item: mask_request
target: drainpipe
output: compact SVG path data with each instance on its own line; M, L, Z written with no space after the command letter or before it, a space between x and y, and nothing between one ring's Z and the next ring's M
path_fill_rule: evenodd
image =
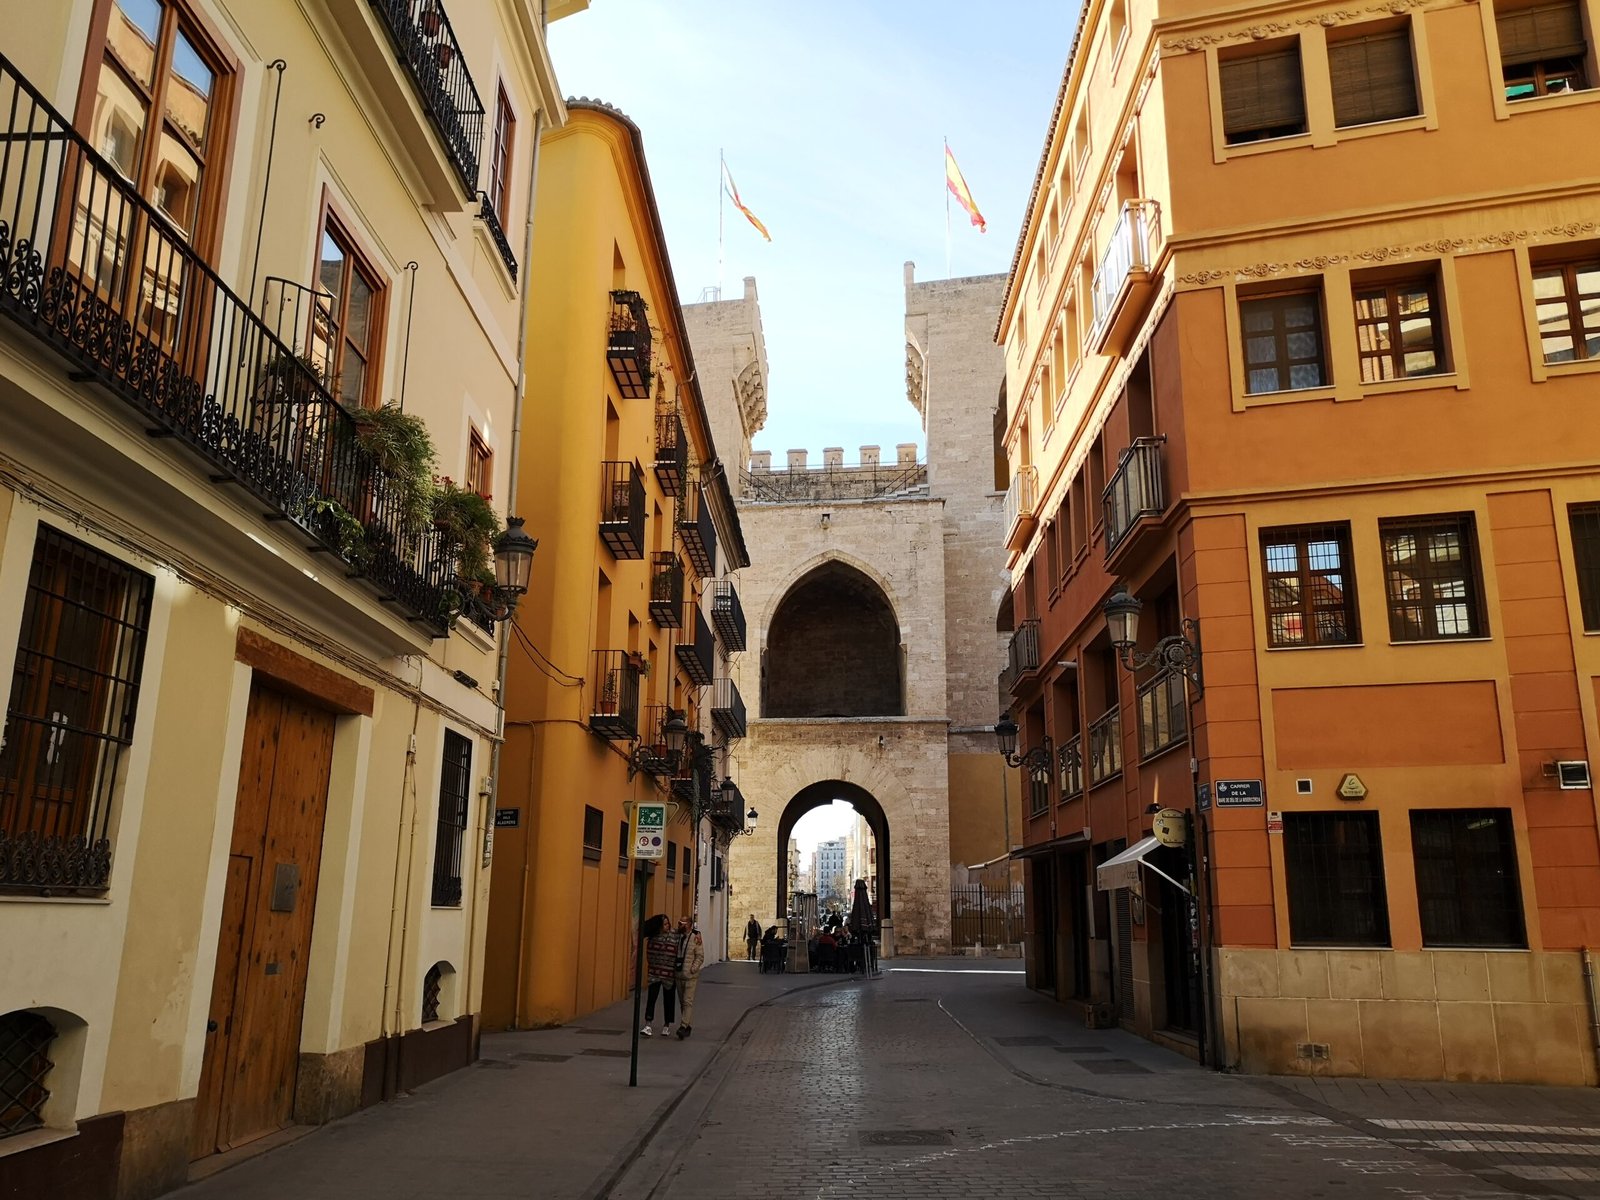
M1600 978L1597 978L1597 968L1594 953L1588 946L1582 950L1583 971L1585 979L1591 1019L1591 1030L1593 1038L1597 1072L1597 1083L1600 1083Z

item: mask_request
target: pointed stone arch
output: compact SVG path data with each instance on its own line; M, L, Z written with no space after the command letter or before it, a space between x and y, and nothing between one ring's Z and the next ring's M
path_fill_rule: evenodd
M772 606L762 631L761 717L766 718L824 718L895 717L906 715L905 677L900 626L896 610L887 592L873 575L840 556L828 556L788 584Z
M777 845L775 913L789 912L789 894L792 882L788 877L787 847L795 826L806 813L840 799L850 803L872 828L875 844L877 891L874 901L879 920L892 920L891 829L885 809L873 793L857 783L834 779L815 782L797 791L785 806L778 823Z

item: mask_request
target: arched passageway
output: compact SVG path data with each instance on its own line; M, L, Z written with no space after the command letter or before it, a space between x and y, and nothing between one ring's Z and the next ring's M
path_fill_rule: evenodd
M814 718L900 716L906 713L899 623L885 592L863 572L843 562L830 561L807 573L789 589L775 610L767 632L762 668L762 716L766 718Z
M790 912L789 897L788 845L796 824L808 812L840 800L851 804L872 828L876 849L875 858L877 881L876 905L880 922L892 919L890 828L883 808L872 794L858 785L838 780L827 780L808 785L795 795L784 808L777 827L777 884L774 911L780 915Z

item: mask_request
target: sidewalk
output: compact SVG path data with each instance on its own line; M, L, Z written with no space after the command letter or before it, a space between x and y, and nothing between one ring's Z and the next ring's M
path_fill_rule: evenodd
M697 996L693 1036L685 1041L659 1034L639 1042L639 1086L628 1088L632 996L559 1029L484 1035L479 1062L386 1104L379 1104L181 1190L186 1200L391 1200L471 1198L602 1197L752 1009L793 991L847 982L850 976L804 974L761 975L753 962L733 961L705 968Z

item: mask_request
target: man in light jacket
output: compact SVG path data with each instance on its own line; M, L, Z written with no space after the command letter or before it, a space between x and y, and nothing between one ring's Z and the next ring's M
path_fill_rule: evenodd
M676 977L680 1008L677 1036L682 1040L692 1033L693 1012L699 977L704 965L704 951L701 933L688 917L679 922Z

